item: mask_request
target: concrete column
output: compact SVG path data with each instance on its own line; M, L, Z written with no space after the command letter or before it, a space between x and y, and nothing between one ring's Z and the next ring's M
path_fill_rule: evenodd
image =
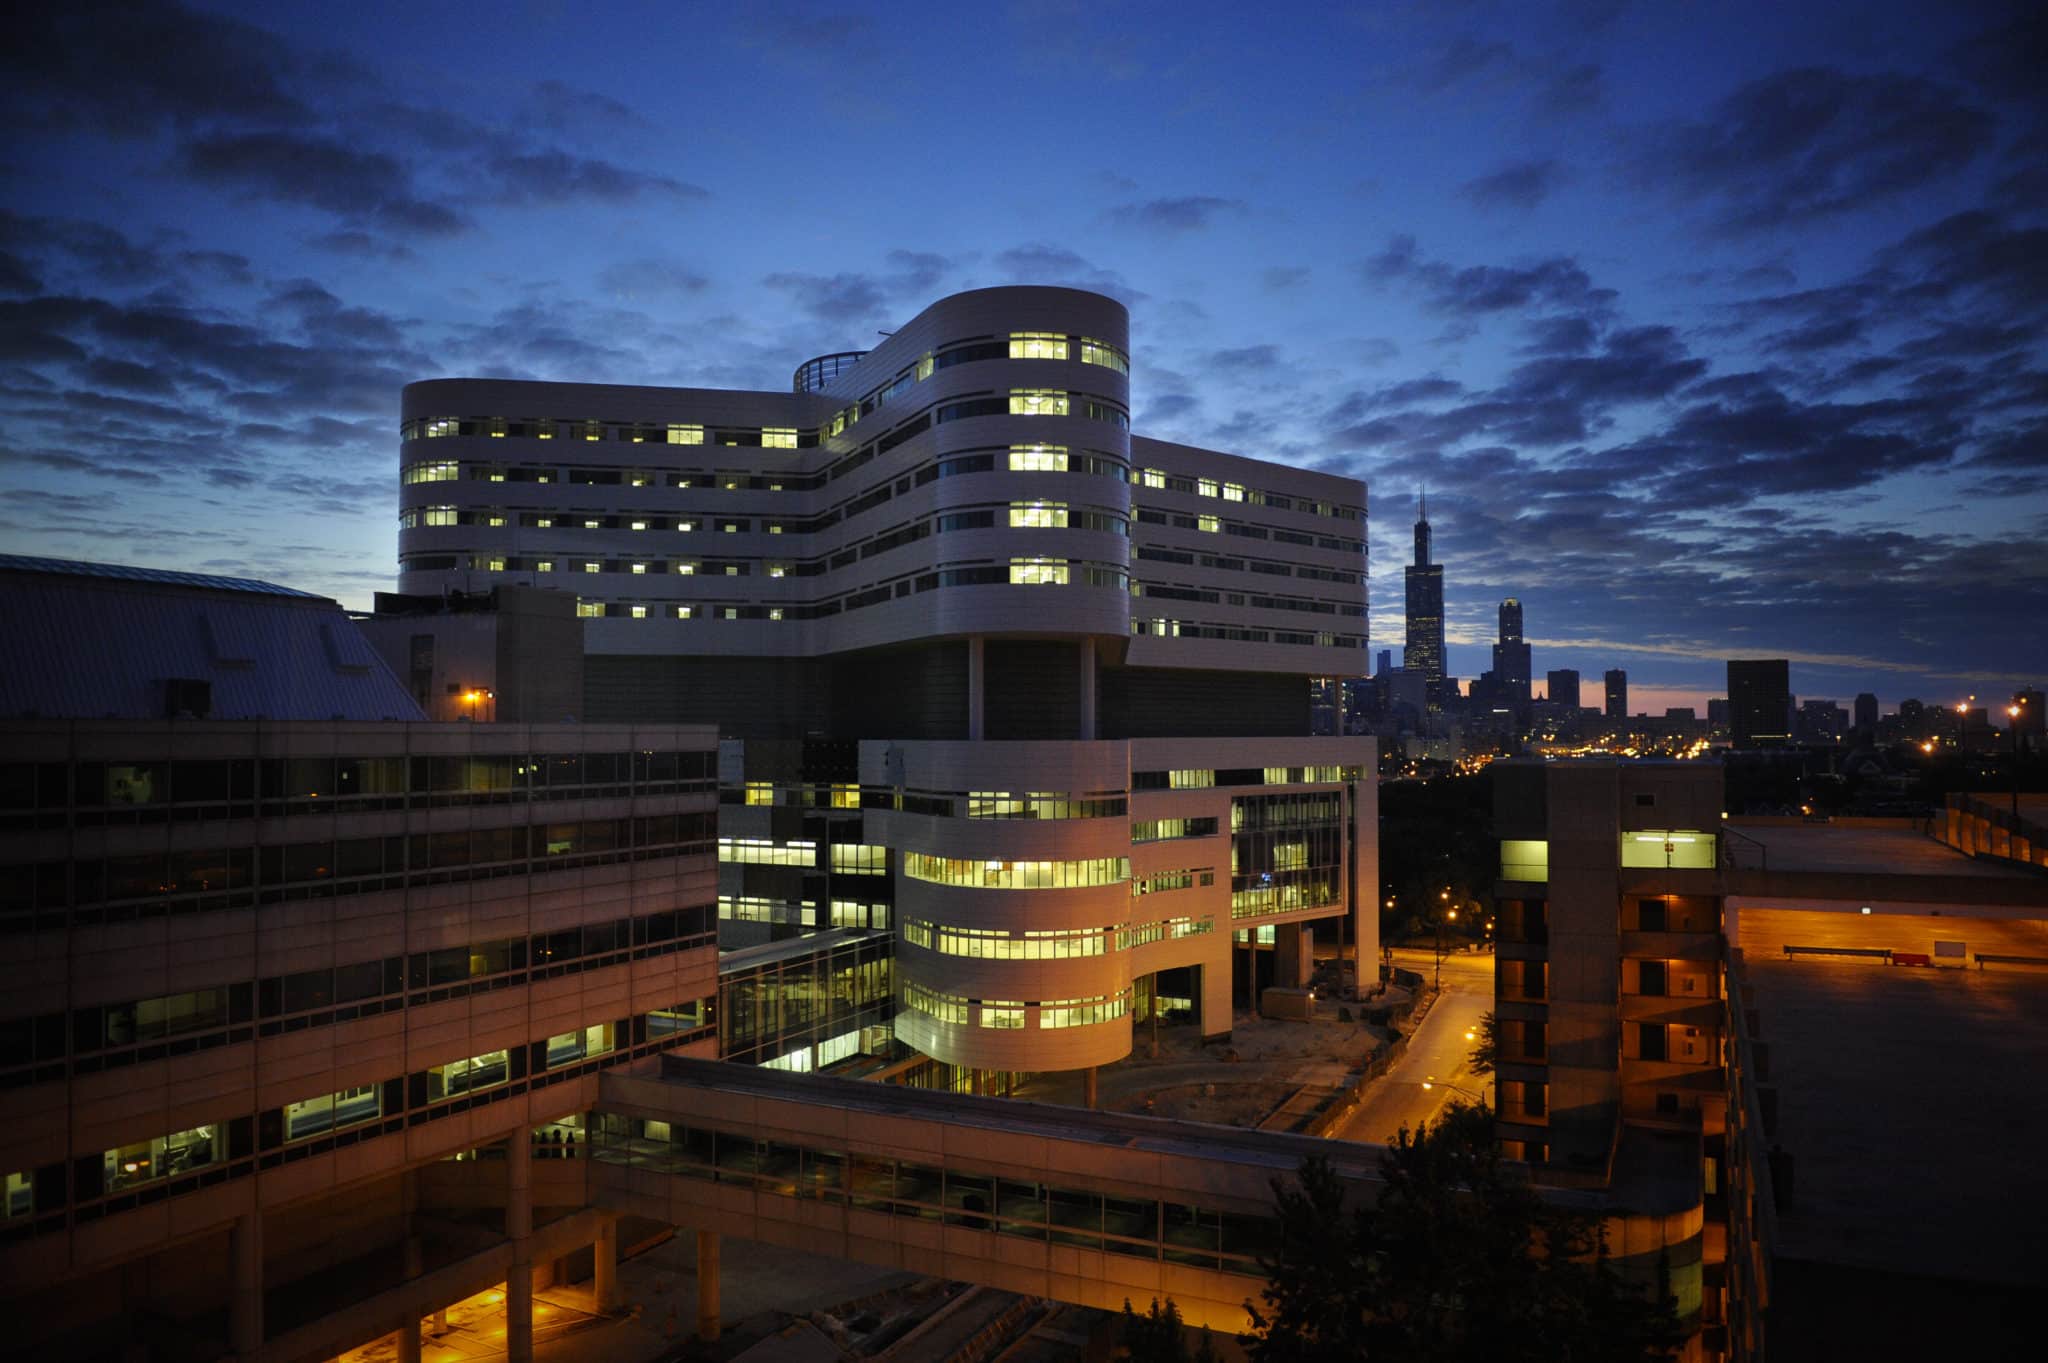
M259 1209L238 1217L231 1230L231 1256L234 1274L230 1323L231 1346L238 1355L249 1357L261 1348L264 1338L264 1308L262 1214Z
M1084 1072L1084 1106L1092 1111L1098 1107L1098 1071L1096 1066L1090 1065Z
M716 1341L721 1332L719 1266L720 1242L717 1232L699 1230L697 1235L698 1336L706 1342Z
M985 639L981 636L971 636L968 640L968 697L967 736L970 741L981 741L984 736L985 699Z
M1277 924L1275 931L1275 961L1274 982L1275 988L1290 989L1306 988L1313 975L1313 928L1303 923Z
M599 1312L609 1312L617 1307L617 1273L618 1221L608 1219L601 1227L593 1246L593 1287L594 1305Z
M423 1271L423 1246L418 1232L419 1172L415 1169L405 1171L401 1176L401 1195L404 1220L403 1257L403 1275L408 1280L419 1277Z
M505 1291L507 1363L533 1363L533 1276L532 1251L531 1132L522 1125L508 1138L507 1159L508 1171L506 1233L511 1242L512 1253Z
M1080 642L1078 650L1079 674L1079 721L1077 738L1084 741L1094 741L1097 733L1097 676L1095 647L1092 640L1085 639Z
M409 1315L397 1333L397 1363L422 1363L422 1350L420 1322Z

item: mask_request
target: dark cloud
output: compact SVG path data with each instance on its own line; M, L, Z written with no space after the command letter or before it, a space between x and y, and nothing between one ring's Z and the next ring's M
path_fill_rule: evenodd
M1669 123L1648 136L1634 163L1639 178L1685 199L1704 198L1716 204L1715 225L1727 232L1753 232L1855 211L1922 188L1963 170L1991 147L1994 120L1952 88L1918 76L1893 73L1860 76L1827 66L1780 71L1741 86L1695 120Z
M1600 107L1605 100L1604 75L1601 67L1594 64L1583 64L1553 71L1542 79L1536 98L1536 106L1540 112L1559 117L1589 112Z
M1261 285L1268 291L1278 292L1296 288L1308 282L1311 276L1311 269L1303 266L1281 267L1266 267L1260 274Z
M1222 214L1243 212L1246 206L1242 200L1212 196L1187 196L1155 199L1121 206L1111 210L1110 218L1119 224L1157 231L1179 233L1207 228Z
M245 190L274 200L307 204L336 214L376 219L396 228L427 235L450 235L463 229L466 220L451 208L415 197L410 171L396 156L380 151L361 150L324 135L280 132L206 134L185 142L177 161L185 173L202 184Z
M1517 265L1456 267L1423 257L1413 236L1393 237L1385 249L1363 265L1367 281L1412 283L1421 287L1430 306L1441 313L1472 317L1518 309L1553 308L1604 311L1616 298L1614 290L1596 287L1585 270L1569 257L1553 257Z
M606 95L569 86L558 80L548 79L534 86L532 99L539 122L557 133L587 126L614 129L643 129L650 126L644 118L628 106Z
M763 278L765 286L787 293L808 315L838 327L881 318L893 304L929 302L928 295L954 266L945 256L896 248L886 258L889 269L874 273L844 272L829 276L797 272L778 272Z
M268 32L241 21L150 0L73 0L64 4L30 4L14 9L6 42L0 42L0 117L8 126L39 131L80 126L122 137L153 137L167 124L187 126L207 119L299 127L313 120L306 104L288 88L293 78L335 69L332 57L310 61Z
M1460 194L1482 208L1534 209L1566 179L1564 169L1556 160L1545 160L1508 163L1487 174L1465 182L1460 188Z
M558 204L568 202L625 203L651 194L679 201L704 200L710 195L703 187L662 175L632 170L601 159L578 156L555 148L497 156L489 164L498 181L499 198L508 203Z
M1424 68L1421 78L1426 89L1441 92L1484 73L1510 67L1515 61L1515 50L1510 44L1500 41L1483 41L1470 35L1460 35Z
M1207 355L1207 363L1211 368L1242 373L1249 371L1271 371L1279 367L1279 349L1274 345L1262 344L1254 346L1216 351Z

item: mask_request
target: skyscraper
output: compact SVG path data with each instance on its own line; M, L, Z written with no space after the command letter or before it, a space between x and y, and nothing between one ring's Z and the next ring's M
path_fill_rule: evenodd
M1610 669L1605 674L1605 716L1610 719L1626 719L1628 715L1627 692L1627 672L1621 669Z
M1531 649L1523 639L1523 611L1519 600L1511 597L1502 601L1499 607L1499 641L1493 646L1493 669L1500 692L1520 706L1529 700L1531 676Z
M1414 562L1405 569L1406 601L1406 640L1403 668L1421 672L1426 680L1428 708L1433 711L1441 708L1444 672L1443 574L1441 565L1432 562L1431 549L1432 536L1424 498L1419 498L1418 519L1414 528Z
M1790 716L1789 663L1783 659L1729 660L1727 667L1731 744L1738 749L1783 745L1791 741Z
M1576 710L1580 705L1580 675L1576 669L1555 669L1547 672L1547 697L1549 701Z
M1854 726L1859 729L1874 731L1877 727L1879 716L1879 702L1874 693L1864 692L1857 695L1854 700Z

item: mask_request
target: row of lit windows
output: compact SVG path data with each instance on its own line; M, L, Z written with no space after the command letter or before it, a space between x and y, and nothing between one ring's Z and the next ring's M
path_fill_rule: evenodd
M1134 821L1131 826L1131 841L1135 844L1212 836L1218 832L1219 822L1215 816L1181 817Z
M1188 477L1153 468L1140 468L1134 472L1134 485L1152 489L1186 493L1233 502L1291 510L1343 520L1363 520L1362 509L1310 499L1304 499L1204 477Z
M707 439L704 425L697 423L623 423L592 419L560 421L543 418L508 419L501 417L473 418L418 418L401 424L401 441L460 436L507 437L580 440L591 442L610 440L634 443L663 443L675 445L703 445ZM718 445L793 449L799 447L798 428L768 427L719 428L715 440Z
M790 806L854 810L861 808L861 788L855 784L830 784L825 786L800 785L781 788L782 803ZM772 807L778 803L778 788L774 782L749 781L744 784L742 804L753 807Z
M1119 816L1126 812L1127 805L1123 797L1087 798L1059 792L970 791L967 796L966 817L973 819L1041 819L1064 820Z
M727 921L784 924L813 928L824 926L884 929L889 926L890 906L886 904L834 899L828 902L826 922L820 923L819 905L812 900L792 901L755 896L735 896L721 895L718 900L718 918Z
M1233 920L1328 906L1344 902L1339 882L1332 878L1321 878L1276 885L1256 885L1233 891L1231 909Z
M921 1012L941 1022L1003 1030L1024 1030L1028 1025L1028 1010L1037 1009L1039 1028L1048 1030L1105 1023L1129 1015L1131 994L1128 988L1114 994L1079 999L1032 1002L1008 1000L975 1000L962 996L942 993L908 981L903 985L902 1003L905 1008Z
M1284 631L1232 625L1218 625L1168 618L1133 619L1131 626L1133 635L1167 638L1204 639L1326 647L1363 648L1365 643L1364 636L1327 631Z
M783 845L764 839L721 837L717 840L719 862L783 866L816 867L816 843L812 841L792 841Z
M1098 956L1155 942L1211 932L1213 920L1178 917L1140 924L1087 929L1010 931L962 927L919 920L905 920L900 928L903 939L913 945L943 954L978 959L1022 961L1056 960Z
M1062 333L1012 332L1007 342L973 342L956 344L935 352L928 352L857 402L834 414L824 430L833 437L840 434L937 371L957 364L1006 357L1014 359L1069 359L1074 339ZM1129 374L1129 358L1116 345L1083 336L1079 341L1080 361L1108 368L1122 374Z
M904 873L908 878L945 885L1011 889L1045 889L1091 887L1126 882L1130 877L1129 858L1098 858L1064 861L992 860L942 857L913 851L904 857Z
M1131 775L1132 791L1270 785L1333 783L1363 779L1363 768L1356 765L1323 764L1297 767L1270 766L1261 768L1185 769L1134 771Z
M1167 892L1214 884L1214 872L1212 868L1202 868L1159 872L1132 880L1133 897L1154 893Z

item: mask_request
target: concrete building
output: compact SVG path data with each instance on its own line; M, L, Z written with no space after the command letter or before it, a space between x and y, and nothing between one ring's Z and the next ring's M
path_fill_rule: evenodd
M1358 482L1130 434L1128 314L1114 300L1069 289L997 288L941 299L868 352L820 357L800 367L788 394L436 379L404 390L400 581L408 596L431 599L511 582L576 593L586 720L632 716L717 725L721 734L720 915L728 948L847 925L896 933L904 1038L945 1068L944 1082L982 1090L1022 1071L1091 1066L1127 1052L1132 1010L1181 999L1212 1033L1227 1030L1235 941L1251 984L1305 985L1309 923L1339 917L1375 952L1373 742L1312 734L1312 680L1365 672L1365 488Z
M1705 764L1591 762L1496 766L1496 820L1503 858L1496 893L1499 1133L1505 1152L1539 1165L1538 1179L1603 1189L1623 1207L1680 1223L1660 1252L1681 1311L1697 1321L1706 1357L1797 1357L1961 1348L1969 1356L2003 1356L2021 1336L2039 1227L2009 1207L2042 1204L2048 1184L2026 1134L2048 1115L2038 1084L2016 1095L1999 1077L2027 1071L2045 1038L2038 964L2048 962L2048 883L2040 878L2040 812L2029 810L2016 831L1994 797L1958 797L1936 832L1907 821L1724 820L1720 768ZM1939 1301L1921 1321L1902 1323L1866 1309L1872 1299Z
M1518 599L1508 598L1501 602L1498 613L1498 640L1493 647L1493 671L1502 695L1515 706L1524 708L1530 699L1531 669L1531 648L1523 638L1523 609Z
M1864 692L1856 695L1853 704L1853 723L1855 728L1869 734L1875 734L1879 720L1879 702L1874 693Z
M0 1256L14 1347L34 1356L286 1359L327 1356L397 1328L418 1358L419 1318L475 1290L510 1281L507 1321L516 1355L530 1348L532 1271L588 1246L608 1266L610 1216L587 1206L577 1165L535 1178L530 1155L576 1148L602 1069L669 1050L715 1054L715 732L682 726L430 723L334 602L248 580L0 558L0 620L22 652L0 681L0 928L11 940L0 982L0 1085L6 1088L0 1155L7 1190ZM486 1207L503 1237L463 1224ZM566 1209L538 1231L535 1203Z

